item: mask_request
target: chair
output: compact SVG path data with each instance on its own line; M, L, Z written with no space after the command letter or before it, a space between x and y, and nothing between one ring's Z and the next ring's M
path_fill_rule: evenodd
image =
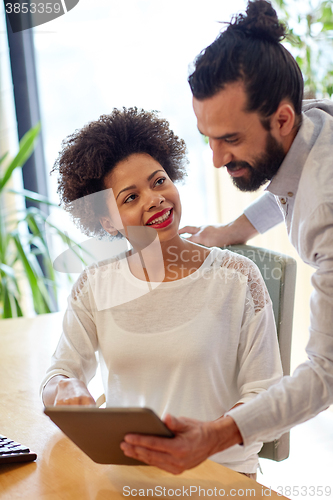
M296 274L296 261L292 258L282 254L262 248L246 245L234 245L227 248L230 250L249 258L257 265L262 274L273 304L273 308L284 375L290 375L291 341L295 290ZM260 457L270 459L276 461L281 461L289 457L290 432L287 432L278 439L264 444L259 454Z

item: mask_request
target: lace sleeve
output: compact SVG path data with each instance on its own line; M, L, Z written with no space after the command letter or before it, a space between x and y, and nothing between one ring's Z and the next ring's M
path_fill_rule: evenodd
M72 288L71 294L72 300L77 301L81 299L88 292L89 284L90 279L90 284L94 283L95 276L97 276L97 272L100 276L105 277L112 270L114 271L119 270L120 266L119 257L116 258L104 260L97 263L91 265L84 270L79 277L75 283Z
M74 301L78 301L88 290L88 274L87 270L84 270L74 284L71 291L71 296Z
M259 269L250 259L230 251L227 251L221 265L228 269L233 269L237 274L239 273L247 278L248 286L253 302L255 314L261 311L265 306L271 302L266 286Z

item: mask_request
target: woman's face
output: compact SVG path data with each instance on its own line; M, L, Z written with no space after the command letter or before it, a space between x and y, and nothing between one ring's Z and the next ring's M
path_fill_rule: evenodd
M114 197L109 197L108 205L111 225L127 237L126 226L145 226L155 229L159 236L160 241L168 241L178 234L181 215L181 206L179 194L177 189L161 165L149 155L144 153L136 153L121 161L105 178L105 186L112 189Z

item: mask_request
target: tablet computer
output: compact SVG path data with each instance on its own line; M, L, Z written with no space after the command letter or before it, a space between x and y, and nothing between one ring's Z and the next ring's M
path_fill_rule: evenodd
M44 408L44 413L83 451L95 462L103 464L146 465L142 462L126 456L120 448L120 443L124 440L124 436L129 433L135 433L155 435L172 438L174 435L151 409L145 408L100 408L85 406L68 406L52 406Z

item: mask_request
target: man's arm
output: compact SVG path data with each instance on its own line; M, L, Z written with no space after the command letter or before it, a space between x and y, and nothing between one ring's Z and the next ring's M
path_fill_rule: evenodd
M228 246L234 244L244 244L251 238L259 234L255 228L244 214L243 214L234 221L226 225L207 225L199 227L193 226L185 226L179 230L179 234L189 233L193 236L186 238L190 241L210 247L214 246L221 247Z
M332 233L333 206L323 205L312 215L309 228L307 228L308 256L314 255L318 268L312 279L314 290L310 301L311 314L310 338L306 349L309 359L297 367L292 376L287 376L251 400L227 412L226 416L216 422L218 426L214 428L212 423L200 424L207 428L207 442L201 455L203 460L209 448L214 431L219 446L215 451L222 451L228 447L226 443L241 444L240 438L245 446L257 441L270 441L277 438L295 426L313 417L333 403L333 337L332 333L333 315L333 274ZM173 454L172 460L177 455L182 471L188 466L192 467L196 464L191 465L191 458L186 459L169 443L163 447L155 441L152 446L149 440L147 454L141 449L146 437L142 437L141 442L132 437L125 440L135 447L130 449L140 453L141 457L163 468L163 458L168 465L171 461L173 470L177 470L168 455ZM191 438L191 434L184 432L183 437ZM232 423L227 421L227 417L232 417ZM187 450L188 454L192 452L191 448ZM156 453L156 448L162 451Z
M271 193L267 192L246 208L243 214L231 223L224 225L211 225L198 227L196 226L187 226L179 230L179 234L189 233L193 235L187 239L189 240L209 247L213 246L222 247L237 244L244 244L259 233L263 233L283 221L283 215L274 197Z

